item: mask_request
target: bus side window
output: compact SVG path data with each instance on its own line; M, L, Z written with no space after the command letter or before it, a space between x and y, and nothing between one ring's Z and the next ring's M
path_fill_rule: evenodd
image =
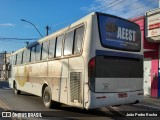
M49 48L49 58L54 58L55 54L55 44L56 38L55 38L51 40L50 39Z
M48 42L44 42L42 45L42 60L44 60L48 58L48 43L50 42L46 41Z
M23 56L23 52L21 52L20 55L20 64L22 64Z
M23 64L27 63L26 62L26 51L27 50L23 51Z
M22 62L22 52L19 52L17 55L17 65L21 64Z
M16 65L19 65L19 53L17 53L17 58Z
M33 62L35 61L35 48L37 47L32 47L31 50L31 56L30 61Z
M36 61L40 61L41 59L41 44L38 44L36 47Z
M22 55L21 64L23 64L24 58L24 51L22 51Z
M18 64L17 63L17 53L14 57L14 65Z
M23 59L23 63L29 63L30 59L30 49L28 49L24 51Z
M81 27L76 29L75 31L75 35L74 48L74 54L80 53L82 49L82 44L84 33L84 26Z
M66 33L66 35L64 43L64 55L71 55L73 50L73 41L74 35L74 31L69 31L71 32Z
M56 42L56 55L54 56L59 57L62 55L62 45L63 35L59 36L58 35Z

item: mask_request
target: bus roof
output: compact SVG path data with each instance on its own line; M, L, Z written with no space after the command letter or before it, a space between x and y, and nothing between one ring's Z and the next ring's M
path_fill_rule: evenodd
M33 46L37 46L36 45L48 40L48 38L55 38L55 36L57 36L70 28L70 27L75 26L79 24L85 22L83 21L90 17L94 15L98 15L96 14L103 15L112 16L117 18L125 20L131 22L131 21L120 17L109 14L98 12L91 12L91 13L85 16L71 24L61 29L56 31L57 32L51 33L51 34L40 39L36 41L31 43L23 48L18 50L13 53L12 54L12 55L24 50Z

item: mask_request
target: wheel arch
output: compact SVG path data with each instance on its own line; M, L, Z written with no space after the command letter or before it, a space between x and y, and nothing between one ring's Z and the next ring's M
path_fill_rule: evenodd
M13 87L15 90L15 85L17 84L15 79L14 81L13 79Z

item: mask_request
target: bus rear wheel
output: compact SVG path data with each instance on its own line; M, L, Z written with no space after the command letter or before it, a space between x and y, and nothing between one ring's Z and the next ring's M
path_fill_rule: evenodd
M53 104L52 97L51 90L48 86L44 89L43 96L43 100L45 107L50 108L52 108Z
M21 91L17 89L17 85L15 81L14 84L14 90L15 94L19 95L21 92Z

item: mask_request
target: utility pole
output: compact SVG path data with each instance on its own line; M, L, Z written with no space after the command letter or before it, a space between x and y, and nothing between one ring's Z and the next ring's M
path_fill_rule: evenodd
M29 45L29 41L26 41L26 45L28 46Z
M4 55L4 63L6 66L7 60L6 56L7 52L5 50Z
M6 58L7 53L8 52L4 51L4 76L3 76L6 81L7 78L7 56Z
M48 25L44 28L46 28L46 35L47 37L50 29L51 29Z

